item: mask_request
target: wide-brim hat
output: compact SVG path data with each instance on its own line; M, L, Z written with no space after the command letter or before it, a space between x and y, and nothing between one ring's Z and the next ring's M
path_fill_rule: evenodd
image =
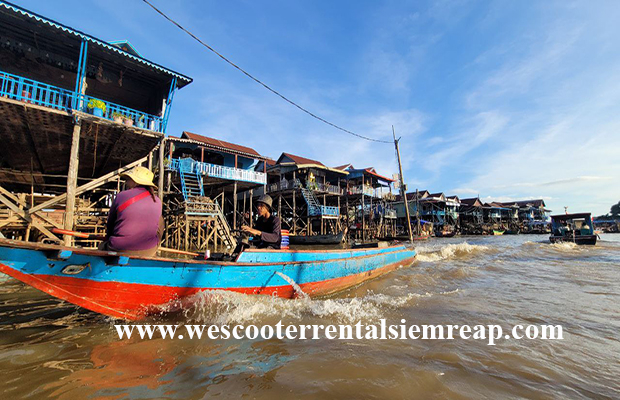
M262 195L257 201L257 203L262 203L266 205L271 211L272 208L273 199L268 195Z
M121 174L121 178L126 177L131 179L139 185L157 187L153 182L154 174L148 169L144 167L138 166L125 173Z

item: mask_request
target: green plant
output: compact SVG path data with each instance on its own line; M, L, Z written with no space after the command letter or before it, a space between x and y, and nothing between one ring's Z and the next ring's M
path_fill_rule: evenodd
M112 118L118 118L123 119L127 118L126 115L119 112L113 112L112 114Z
M95 99L90 99L87 106L90 109L98 108L103 110L102 111L105 113L106 109L106 105L103 101Z

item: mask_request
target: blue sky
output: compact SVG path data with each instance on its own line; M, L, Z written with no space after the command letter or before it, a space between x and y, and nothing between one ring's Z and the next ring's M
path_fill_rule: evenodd
M620 2L616 1L269 1L150 1L240 66L295 101L329 121L366 136L390 140L392 124L401 138L401 148L408 187L468 197L479 196L485 201L542 198L554 212L587 211L602 214L620 200L620 22ZM250 146L261 153L276 158L283 151L318 159L331 166L350 163L357 167L373 166L388 176L397 171L393 146L363 141L312 119L230 67L139 1L55 1L28 0L17 2L26 8L106 40L128 39L146 58L193 77L195 82L176 93L168 131L175 136L186 130Z

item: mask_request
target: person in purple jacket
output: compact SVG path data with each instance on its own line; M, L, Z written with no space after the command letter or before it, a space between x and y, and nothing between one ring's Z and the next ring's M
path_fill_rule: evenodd
M154 256L157 251L163 231L162 204L159 198L155 195L152 172L146 168L139 166L120 176L126 179L125 190L121 191L114 200L109 212L107 224L106 240L101 244L100 249L120 252L128 255L139 256Z

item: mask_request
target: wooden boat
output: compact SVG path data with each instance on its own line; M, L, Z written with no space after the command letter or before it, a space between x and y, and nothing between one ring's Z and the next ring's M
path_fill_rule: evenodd
M0 239L0 271L51 295L96 312L113 317L138 320L154 312L161 312L161 306L173 300L182 299L205 290L223 290L249 294L262 294L290 298L301 295L300 290L310 296L324 295L339 291L412 263L417 253L403 245L378 248L302 251L290 250L247 250L240 253L234 262L203 260L185 260L157 257L145 258L124 256L118 253Z
M493 235L497 236L502 235L506 232L503 230L493 230Z
M344 231L338 234L334 235L323 235L305 236L293 235L289 236L289 243L293 245L320 245L337 244L342 243L344 236Z
M594 232L593 225L590 213L578 213L574 214L567 214L551 216L552 226L552 232L550 238L549 237L551 243L565 242L572 242L581 245L595 245L597 240L597 236Z
M509 229L504 232L504 235L516 235L520 234L520 229L516 229L512 230Z

